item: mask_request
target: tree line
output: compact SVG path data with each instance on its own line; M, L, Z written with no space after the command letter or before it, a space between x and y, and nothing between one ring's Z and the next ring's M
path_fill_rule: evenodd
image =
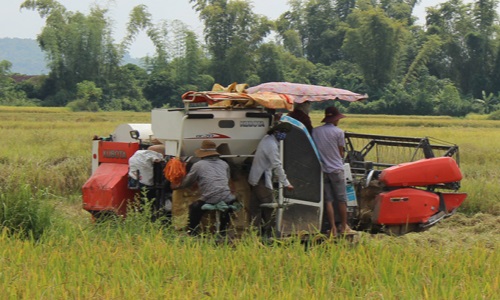
M12 78L10 61L0 61L0 105L68 106L75 110L123 110L146 111L154 107L181 106L180 95L189 90L210 90L215 82L226 86L233 82L255 85L263 82L284 81L336 87L370 95L369 100L355 103L342 103L342 109L350 113L463 116L469 113L489 114L500 109L500 35L499 18L496 12L499 0L481 0L465 3L461 0L451 0L427 9L424 25L418 25L412 13L419 0L290 0L288 10L275 20L253 13L251 0L189 0L204 25L202 40L181 21L165 21L154 23L146 5L135 6L130 13L125 37L118 42L113 39L112 23L105 8L95 5L88 14L69 11L56 0L26 0L19 8L38 12L46 23L36 40L46 57L49 74L17 83ZM145 32L155 46L155 54L142 59L141 65L120 63L140 32Z

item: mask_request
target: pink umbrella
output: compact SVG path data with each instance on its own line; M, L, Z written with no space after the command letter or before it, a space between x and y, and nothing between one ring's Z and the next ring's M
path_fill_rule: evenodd
M368 95L362 95L347 90L329 87L314 85L294 83L284 82L268 82L247 89L247 92L251 94L261 92L271 92L285 94L293 98L295 103L302 103L306 101L311 101L342 100L353 102L369 98Z

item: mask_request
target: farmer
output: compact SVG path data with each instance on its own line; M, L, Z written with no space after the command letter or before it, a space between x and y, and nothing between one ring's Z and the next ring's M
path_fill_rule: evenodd
M313 126L309 115L311 106L311 102L310 101L306 101L302 103L296 103L295 102L293 111L288 114L288 116L293 118L301 122L307 129L310 134L312 134Z
M325 183L324 192L325 202L327 217L331 227L330 232L330 236L337 236L338 233L344 234L355 233L347 224L347 205L346 186L344 174L343 162L345 142L344 137L344 131L338 127L339 120L345 117L336 107L332 106L325 109L325 116L322 122L326 123L324 125L314 128L313 137L321 157ZM338 205L340 220L340 228L337 229L335 222L333 201Z
M250 171L248 181L251 187L250 213L252 224L258 228L261 234L268 236L271 234L272 228L271 220L272 218L272 210L266 209L262 210L260 205L264 203L270 203L274 201L273 192L273 188L272 177L274 172L281 184L288 189L292 191L293 187L288 181L279 156L279 141L284 140L287 134L291 129L291 124L287 123L280 123L269 130L265 136L261 140L256 150Z
M160 215L168 216L168 213L163 209L165 201L160 192L156 187L155 166L161 165L163 158L163 154L147 149L149 150L137 150L129 159L128 186L131 189L139 189L142 191L141 195L145 195L145 198L141 196L141 208L147 202L151 204L151 218L154 222Z
M230 175L229 165L219 157L220 155L216 149L216 144L209 140L203 140L200 148L194 151L196 156L202 159L194 163L186 176L182 181L180 185L172 185L173 189L185 188L192 185L196 182L201 195L200 199L189 205L189 218L188 233L191 235L197 235L199 232L199 225L204 212L201 207L205 204L216 204L222 201L231 204L235 201L235 197L232 193L229 185ZM231 209L221 213L221 224L220 228L223 233L229 223Z

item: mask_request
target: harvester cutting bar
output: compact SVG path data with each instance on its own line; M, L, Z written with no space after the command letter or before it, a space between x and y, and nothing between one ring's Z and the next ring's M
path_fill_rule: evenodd
M362 134L350 132L345 132L345 136L346 138L350 137L355 138L372 139L385 140L395 141L412 142L418 142L422 140L424 138L416 137L410 137L394 136L380 135L366 134Z
M384 141L388 141L398 144L395 142L404 142L403 146L404 145L413 143L418 144L425 142L429 144L433 149L447 150L452 147L456 147L456 145L442 145L430 144L428 137L420 138L422 137L410 137L392 136L380 135L366 134L362 134L350 132L345 132L345 138L350 139L348 138L353 138L366 139L373 140L379 142Z
M396 142L384 140L379 140L375 139L375 140L370 141L370 145L376 145L374 144L389 146L409 147L410 148L421 148L430 147L431 149L442 150L449 150L451 146L439 145L432 145L428 143L430 142L426 139L420 140L422 141L418 143L406 142Z
M389 136L365 134L361 134L346 132L345 135L347 147L347 151L355 151L364 159L369 152L376 146L392 146L418 149L422 149L426 158L430 158L435 157L433 150L437 150L448 151L442 156L453 156L458 150L458 146L454 145L438 145L429 143L429 138L425 137L424 138L410 137ZM365 139L370 140L360 151L356 151L351 140L352 138L359 139Z

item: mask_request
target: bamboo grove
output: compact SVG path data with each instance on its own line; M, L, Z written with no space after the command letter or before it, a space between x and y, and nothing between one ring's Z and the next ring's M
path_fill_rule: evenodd
M154 107L179 106L180 95L189 90L210 90L214 83L225 85L236 82L252 85L272 81L285 81L338 87L370 95L369 100L362 103L343 104L342 109L350 113L463 116L469 113L490 114L499 118L500 102L500 61L499 18L496 12L499 0L482 0L474 1L450 0L426 9L425 22L418 22L413 13L418 0L289 0L287 11L275 20L253 13L251 0L189 0L204 26L201 37L179 20L170 20L154 23L146 5L138 5L130 12L126 36L120 42L114 39L112 21L108 16L108 9L95 4L88 14L70 11L55 0L26 0L21 5L20 9L36 11L46 22L36 40L44 53L50 71L48 75L38 76L22 82L13 82L10 61L0 61L0 105L68 106L74 110L114 110L147 111ZM155 46L156 54L141 59L141 65L120 63L139 33L146 33Z

